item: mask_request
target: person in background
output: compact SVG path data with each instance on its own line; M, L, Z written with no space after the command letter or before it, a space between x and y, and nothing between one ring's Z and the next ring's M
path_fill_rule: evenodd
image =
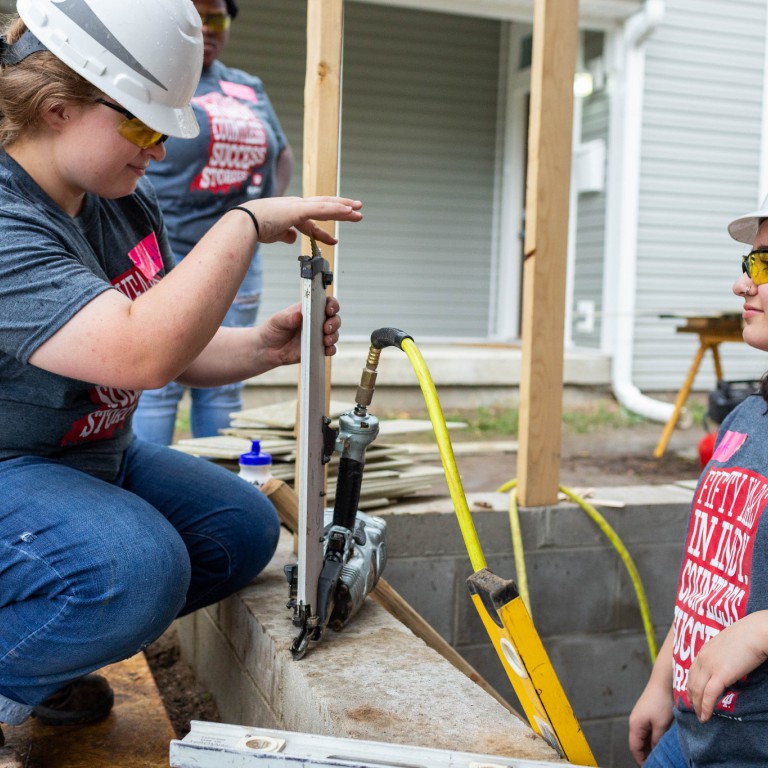
M190 0L89 0L88 4L53 0L17 0L18 15L6 21L0 47L0 498L0 762L22 765L2 746L5 729L33 715L50 725L90 722L108 715L115 699L107 680L93 671L138 653L163 633L175 618L219 601L248 584L273 557L280 528L274 506L257 488L222 467L134 437L131 420L142 390L177 381L189 386L217 386L242 380L300 359L301 305L293 305L252 328L220 327L249 268L257 242L296 242L299 232L331 245L337 241L316 220L360 221L361 202L345 198L266 198L249 201L221 215L180 264L174 265L161 210L145 174L149 162L164 159L166 137L193 138L199 131L191 102L203 63L203 38L200 18ZM325 354L334 354L340 325L338 301L328 299L323 327Z
M225 66L220 60L229 39L231 23L239 12L235 0L192 0L202 20L204 48L202 74L191 103L201 130L194 140L169 139L166 145L166 156L162 163L150 163L147 174L157 193L176 260L181 262L216 220L228 209L248 200L283 195L290 181L293 168L293 154L261 80L241 70ZM134 430L139 438L163 445L172 443L179 404L187 388L176 381L162 388L143 392L134 419ZM205 437L217 434L230 423L229 415L242 408L243 382L210 388L190 388L190 426L193 437ZM222 324L233 327L247 327L255 324L262 291L262 258L257 244L249 269Z
M655 662L648 682L629 718L629 747L637 763L648 768L702 768L706 766L768 766L768 559L768 516L764 515L768 498L768 374L763 375L758 393L749 395L723 419L711 457L703 470L694 495L676 594L673 624ZM742 260L742 274L733 286L733 292L743 300L743 340L754 348L768 352L768 197L760 209L732 221L727 229L733 238L753 248Z

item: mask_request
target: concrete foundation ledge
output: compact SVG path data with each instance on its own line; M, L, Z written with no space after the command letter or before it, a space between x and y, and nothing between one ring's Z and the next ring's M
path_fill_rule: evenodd
M523 721L513 715L370 599L342 633L330 631L301 661L293 661L289 648L296 634L286 605L288 592L282 566L296 561L290 536L283 532L275 559L253 584L225 602L177 621L183 657L213 694L225 723L332 736L495 755L563 764L554 750Z

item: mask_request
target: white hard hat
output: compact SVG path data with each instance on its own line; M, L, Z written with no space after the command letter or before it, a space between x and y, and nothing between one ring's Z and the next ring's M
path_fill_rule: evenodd
M201 20L191 0L17 0L17 11L28 28L48 50L78 74L93 84L154 130L171 136L190 138L197 136L200 130L190 105L202 70L203 52Z
M759 228L760 222L764 219L768 218L768 196L763 201L759 209L739 217L730 222L728 226L728 231L732 238L740 242L746 243L751 246L754 242Z

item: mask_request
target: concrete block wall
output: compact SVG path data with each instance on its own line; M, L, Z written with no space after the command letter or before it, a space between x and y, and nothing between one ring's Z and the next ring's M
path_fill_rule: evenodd
M634 768L627 746L627 717L649 676L651 661L635 590L621 558L597 525L574 503L561 503L554 507L520 509L520 517L533 620L599 764L611 768ZM442 498L396 506L381 513L388 521L389 560L384 578L504 696L519 708L515 695L470 599L465 581L472 571L449 498ZM682 487L666 485L595 489L593 497L623 504L623 508L596 507L620 537L635 563L645 588L658 646L671 626L675 590L692 491ZM506 494L468 494L468 501L489 568L501 578L516 578Z
M328 631L319 646L310 649L302 661L293 660L289 648L297 633L286 605L289 590L282 571L284 564L296 561L290 536L284 532L275 558L253 584L229 599L177 621L183 656L214 696L225 723L518 758L521 766L550 764L571 765L559 760L556 751L519 719L403 626L380 606L369 600L342 633Z

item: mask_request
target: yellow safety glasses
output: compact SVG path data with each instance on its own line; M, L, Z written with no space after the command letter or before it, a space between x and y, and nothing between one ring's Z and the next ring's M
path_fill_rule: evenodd
M215 33L223 32L229 29L231 24L231 18L228 14L222 13L216 14L200 15L203 26L208 27L209 31Z
M127 110L117 105L102 99L96 99L95 102L101 104L123 115L126 119L121 122L117 127L118 133L133 144L143 149L150 148L160 143L165 142L168 136L153 130L137 118Z
M768 283L768 249L757 249L742 257L742 270L744 274L747 274L755 285L759 285Z

